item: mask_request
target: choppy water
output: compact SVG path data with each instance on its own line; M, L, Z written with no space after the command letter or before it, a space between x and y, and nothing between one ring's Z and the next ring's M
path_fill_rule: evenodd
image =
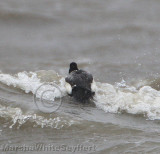
M107 1L83 0L79 1L69 0L34 0L30 1L18 0L1 0L0 3L0 76L0 145L1 153L26 153L23 151L3 151L4 145L15 146L20 146L24 145L29 146L40 144L48 146L52 145L56 146L67 145L68 151L58 151L42 150L38 151L34 150L29 153L73 153L73 148L68 148L80 145L93 147L90 151L77 151L74 153L94 153L98 154L115 153L159 153L160 133L160 76L159 72L160 60L159 62L160 54L159 48L160 40L160 22L159 18L160 10L160 1L133 0L123 1L125 0ZM68 64L73 61L78 62L80 68L87 70L94 75L96 83L96 93L93 104L79 104L67 96L64 84L64 79L68 72ZM43 92L43 91L54 88L49 84L53 82L59 86L61 93L57 90L44 94L45 101L53 101L61 99L62 103L60 107L56 112L50 113L40 112L33 100L33 94L38 100ZM36 88L47 82L37 93ZM52 111L51 107L46 109Z

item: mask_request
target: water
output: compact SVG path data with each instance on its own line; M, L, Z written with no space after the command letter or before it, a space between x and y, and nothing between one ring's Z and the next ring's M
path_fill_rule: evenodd
M1 153L5 154L14 153L25 153L24 147L36 147L36 145L43 145L43 149L35 150L28 150L33 154L37 153L42 154L47 153L94 153L98 154L115 153L159 153L160 115L160 74L159 76L160 55L159 46L160 38L159 34L160 30L159 22L160 6L160 1L132 0L125 1L123 0L109 1L83 0L79 1L71 0L30 0L26 1L22 0L0 0L0 7L0 84L0 145ZM68 72L69 62L76 61L79 67L92 73L96 82L96 93L93 104L79 104L67 96L64 86L64 79ZM40 112L33 100L33 94L39 99L43 91L54 88L50 85L45 85L36 94L36 90L41 84L55 82L60 88L62 92L56 91L44 94L45 102L62 98L62 103L60 107L56 112L50 113L46 113ZM19 147L23 146L22 150L7 150L7 146L13 147L15 146ZM50 149L51 146L57 147L61 146L60 150ZM92 147L85 151L82 146ZM54 108L46 108L51 111ZM81 146L80 150L75 148ZM5 146L7 151L3 151ZM65 144L66 149L62 148Z

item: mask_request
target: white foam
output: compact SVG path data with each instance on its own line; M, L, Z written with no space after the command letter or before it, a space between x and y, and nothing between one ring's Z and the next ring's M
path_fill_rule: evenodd
M9 86L13 86L20 89L25 91L25 93L27 93L32 92L34 95L36 91L36 97L40 97L42 93L43 92L47 90L53 90L55 89L54 94L53 92L47 93L44 95L44 99L54 99L56 97L61 97L65 95L66 95L66 91L64 87L65 82L64 79L65 78L60 78L60 80L56 82L59 82L59 85L58 85L62 93L61 94L57 88L56 90L54 86L50 85L50 83L45 84L44 83L45 82L41 82L40 78L37 77L37 73L32 72L26 73L28 72L21 72L14 76L7 74L0 74L0 82ZM37 89L43 84L44 84L41 88L37 91Z
M74 124L77 124L81 122L72 118L72 119L69 117L58 116L51 118L46 118L42 116L32 113L23 113L23 111L19 108L6 107L1 105L0 106L0 117L2 117L8 119L8 118L11 119L10 124L8 123L10 125L9 128L11 128L15 126L18 128L19 128L26 123L29 122L35 127L39 126L43 128L44 127L49 127L59 129L64 127L68 127Z
M95 98L95 103L97 106L97 107L102 109L106 112L115 113L124 112L132 114L142 114L151 120L158 119L160 119L160 92L151 88L152 87L146 86L142 87L141 89L136 91L135 88L131 87L130 89L127 85L127 88L117 88L109 84L103 83L97 83L97 86Z

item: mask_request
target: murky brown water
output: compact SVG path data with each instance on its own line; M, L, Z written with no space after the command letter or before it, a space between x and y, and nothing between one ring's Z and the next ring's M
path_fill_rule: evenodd
M116 153L159 153L160 133L159 118L160 120L159 91L144 88L137 92L132 91L115 94L114 89L112 85L124 79L127 85L140 87L143 85L150 85L159 90L159 85L160 47L160 1L139 0L118 0L112 1L80 0L82 1L68 0L0 0L0 70L4 73L0 77L1 84L0 93L1 100L0 107L0 145L2 150L4 144L20 146L24 144L27 146L36 144L55 145L59 146L64 145L72 146L81 145L96 146L96 151L76 151L76 153L87 153L92 152L97 154ZM35 72L41 70L54 70L65 78L68 72L68 66L71 61L76 61L80 68L87 70L92 73L96 81L103 83L107 83L111 85L99 85L99 89L105 93L105 96L98 96L96 106L83 106L76 104L65 95L62 106L58 113L48 114L43 114L38 111L33 101L32 93L38 82L37 77L35 80L22 73L17 80L10 74L17 74L18 72L29 71ZM105 100L114 101L112 105L99 106L98 104ZM53 153L53 152L44 150L38 151L33 150L29 153ZM3 151L4 154L15 153L24 153L24 151ZM56 153L73 153L69 151L53 151ZM49 74L44 77L45 81L53 75ZM124 102L121 100L125 100L124 106L116 102ZM28 94L24 93L24 90L31 92ZM30 122L25 119L32 119ZM14 127L10 127L14 122ZM40 117L34 118L35 115Z

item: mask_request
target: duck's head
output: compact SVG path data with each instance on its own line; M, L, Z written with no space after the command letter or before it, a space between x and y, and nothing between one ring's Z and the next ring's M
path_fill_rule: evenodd
M77 63L73 62L69 64L71 65L70 66L69 73L71 73L73 71L78 70L78 68Z

